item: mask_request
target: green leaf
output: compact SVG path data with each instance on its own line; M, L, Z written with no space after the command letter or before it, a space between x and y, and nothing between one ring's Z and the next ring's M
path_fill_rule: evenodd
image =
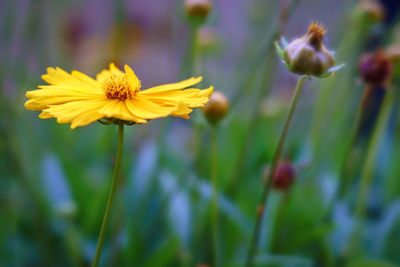
M397 267L398 265L385 261L381 260L371 259L357 259L350 262L345 266L348 267L389 267Z
M150 267L155 266L166 266L171 263L171 262L176 256L177 251L178 253L179 243L179 239L175 237L165 241L157 247L155 251L153 252L142 266Z
M284 61L284 50L282 50L277 40L275 43L275 47L279 57Z

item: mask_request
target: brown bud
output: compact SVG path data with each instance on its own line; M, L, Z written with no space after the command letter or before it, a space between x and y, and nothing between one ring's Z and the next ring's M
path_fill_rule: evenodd
M212 6L211 0L185 0L184 4L185 6L186 13L190 16L194 17L205 18L211 10Z
M284 49L284 61L292 72L303 75L309 75L320 76L326 73L330 68L334 66L335 61L333 55L327 50L322 41L327 31L321 24L312 22L307 32L304 36L293 41Z
M386 14L385 9L381 3L379 1L375 0L360 0L357 7L360 11L364 13L373 21L379 22L384 20Z
M217 91L214 91L207 104L203 107L203 112L205 116L210 123L214 124L218 122L223 118L224 118L227 113L229 110L229 101L226 96L222 93Z
M389 57L380 49L373 53L364 54L361 58L359 62L359 67L360 73L364 81L373 85L380 86L385 84L389 78L391 74L392 70L392 65Z
M275 173L273 177L273 186L275 189L282 190L286 190L290 188L294 181L296 173L294 167L290 162L286 161L281 161L278 165L275 171Z

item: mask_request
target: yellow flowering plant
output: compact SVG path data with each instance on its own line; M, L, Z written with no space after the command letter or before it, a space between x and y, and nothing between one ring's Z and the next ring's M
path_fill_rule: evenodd
M27 109L41 111L39 117L43 119L56 118L58 123L71 123L71 129L98 121L104 124L119 124L117 155L113 175L113 179L102 224L99 235L95 254L92 266L98 266L105 237L106 230L110 216L113 201L118 181L118 177L121 161L123 142L124 125L141 124L145 123L152 119L165 117L170 115L188 119L193 107L202 107L207 103L213 91L213 86L203 90L192 88L188 88L200 82L202 77L192 78L176 83L161 85L145 90L141 90L141 82L129 66L125 65L124 72L111 63L108 69L101 72L94 79L78 71L74 71L70 74L59 68L48 68L46 74L41 77L49 85L40 85L38 90L27 91L26 95L29 100L24 104Z
M191 88L186 88L201 82L202 77L192 78L176 83L161 85L141 91L141 82L130 67L125 65L125 74L111 62L109 69L101 71L94 79L78 71L74 71L70 74L59 68L47 68L47 74L41 76L49 85L40 85L38 90L28 91L25 95L30 99L25 103L25 107L30 110L38 110L42 111L39 117L43 119L56 118L58 123L71 123L71 129L89 124L97 120L106 119L105 123L116 122L125 124L140 123L145 123L149 120L171 115L188 119L193 108L204 106L213 92L213 87L203 90Z

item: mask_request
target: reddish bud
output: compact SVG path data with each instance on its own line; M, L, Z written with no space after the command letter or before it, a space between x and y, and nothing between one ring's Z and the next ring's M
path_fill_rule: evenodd
M388 80L392 72L392 65L390 60L388 56L381 50L377 50L376 52L372 53L364 54L361 58L359 62L359 69L362 77L365 82L377 86L381 86L385 84Z
M282 190L286 190L290 188L294 181L295 176L296 174L294 166L289 162L288 161L284 161L280 163L279 164L276 169L273 178L273 186L275 189Z

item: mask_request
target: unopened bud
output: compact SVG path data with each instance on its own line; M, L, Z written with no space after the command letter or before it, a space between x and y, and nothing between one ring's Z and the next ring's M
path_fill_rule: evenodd
M294 166L289 162L287 161L283 161L278 164L278 165L275 171L275 173L273 177L273 186L275 189L282 190L286 190L290 188L294 181L296 174Z
M212 5L211 0L185 0L184 4L186 13L191 17L201 18L205 18L211 10L212 9Z
M360 0L357 6L359 10L367 15L370 20L378 22L382 21L385 17L385 9L381 3L377 0Z
M214 124L218 122L223 118L224 118L227 113L229 110L229 101L226 96L222 93L217 91L214 91L207 104L203 107L203 112L205 116L210 123Z
M388 80L392 72L392 66L390 58L380 49L373 53L364 54L361 58L359 64L359 69L362 77L365 82L373 85L380 86L385 84Z
M327 50L322 41L327 31L323 26L318 23L313 23L312 21L307 32L304 36L293 41L283 50L283 58L289 70L300 75L308 75L321 76L327 73L329 69L333 67L335 62L334 58L330 51Z

